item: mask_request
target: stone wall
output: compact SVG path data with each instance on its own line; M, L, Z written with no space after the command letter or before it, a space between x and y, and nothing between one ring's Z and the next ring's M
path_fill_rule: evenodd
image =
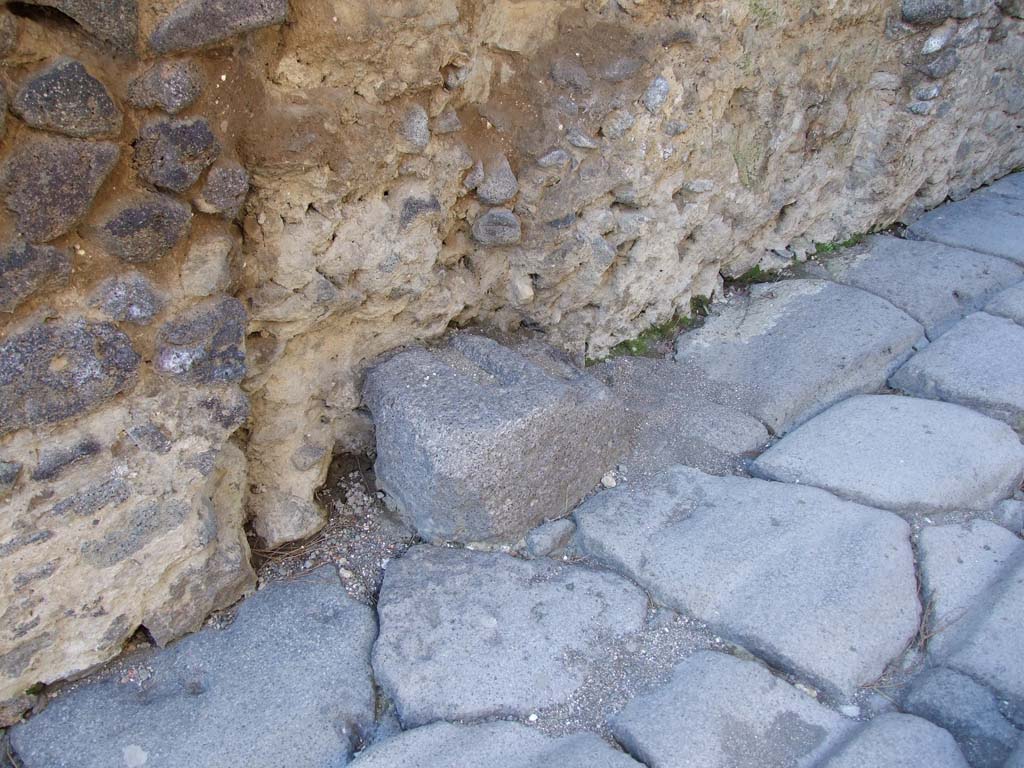
M244 522L267 547L315 533L323 516L312 500L334 451L372 447L372 428L359 408L358 383L367 361L392 348L467 324L538 330L579 357L595 358L651 326L688 312L692 296L715 294L725 276L805 258L818 244L887 226L1024 164L1024 10L1017 0L836 0L825 7L798 0L390 0L36 0L10 4L0 17L0 48L7 113L0 166L0 494L0 702L110 658L141 625L160 643L182 634L253 586Z

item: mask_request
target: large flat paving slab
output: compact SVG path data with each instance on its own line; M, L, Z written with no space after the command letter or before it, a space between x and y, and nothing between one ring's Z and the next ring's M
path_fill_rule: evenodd
M728 474L738 470L767 444L769 435L763 424L744 413L737 404L728 402L728 394L720 391L709 392L705 382L684 366L669 360L634 357L622 357L603 362L588 370L606 385L625 406L629 423L635 425L631 451L619 460L631 480L651 476L673 465L690 466L712 474Z
M994 182L988 187L984 191L1005 196L1019 200L1024 201L1024 172L1017 172L1006 176Z
M895 511L929 513L963 510L987 510L1013 493L1024 476L1024 445L1007 425L959 405L894 395L860 395L839 403L784 437L751 465L751 472L756 476L782 482L816 486L861 503Z
M965 248L1009 259L1019 264L1024 264L1024 201L987 190L981 190L961 201L944 204L927 213L911 225L908 231L910 236L955 247Z
M994 295L1024 278L1024 268L999 257L925 241L914 241L885 236L873 236L861 245L844 251L813 267L835 281L864 290L885 299L921 323L930 339L935 339L964 316L981 309Z
M822 768L923 768L968 768L968 764L952 736L945 730L921 718L906 714L888 713L875 718L871 721L835 755L822 764Z
M13 744L26 768L106 768L128 766L151 768L276 768L283 765L332 768L344 765L362 732L373 724L375 701L369 656L377 628L373 610L348 598L334 568L324 567L293 581L275 583L242 603L235 621L225 630L206 629L148 658L130 678L84 685L51 703L45 711L13 730Z
M941 338L912 358L891 377L890 382L893 387L915 396L939 399L964 405L1007 423L1020 433L1024 435L1024 327L1009 319L980 312L968 316Z
M437 723L406 731L359 754L350 765L354 768L643 768L625 753L613 748L593 734L582 733L558 738L551 738L520 724L500 721L475 725L461 725Z
M730 400L779 435L834 403L853 394L877 391L895 369L925 342L922 325L885 300L864 291L824 280L801 279L753 286L748 297L740 297L722 306L701 328L678 337L675 360L704 379L709 387L729 393Z
M1019 324L1024 325L1024 281L999 293L988 302L984 308L987 313L1007 318L1012 320Z
M439 720L471 720L528 715L542 708L566 702L581 686L610 643L644 627L648 598L639 588L616 574L546 559L525 561L507 555L420 545L413 548L387 568L379 600L380 633L372 657L379 686L393 699L403 727L415 727Z
M839 697L850 697L858 687L878 678L892 659L901 653L917 631L919 608L908 524L895 515L844 501L819 489L734 477L714 477L680 466L636 487L621 487L595 495L576 511L579 548L594 561L626 575L647 589L656 602L705 621L718 635L741 645L777 667L796 674Z
M615 739L645 765L662 767L727 768L746 766L801 768L814 765L855 728L855 724L773 675L760 664L721 653L704 651L687 658L676 668L671 679L659 689L635 699L610 722Z
M389 500L424 539L434 542L469 542L514 543L528 530L545 520L564 516L614 466L617 455L627 448L629 427L615 398L604 385L564 360L553 350L530 345L515 350L484 337L462 332L437 349L415 348L399 352L368 371L363 394L376 428L376 478Z

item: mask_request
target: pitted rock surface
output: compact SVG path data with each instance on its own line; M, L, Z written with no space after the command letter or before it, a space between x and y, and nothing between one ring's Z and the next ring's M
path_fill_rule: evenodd
M11 313L24 301L44 288L60 286L67 282L71 269L70 259L65 249L47 246L39 246L21 241L14 241L6 245L0 252L0 312Z
M79 138L98 137L115 137L121 132L122 114L104 85L89 73L80 62L66 57L61 57L24 81L11 103L12 111L32 127L52 131Z
M187 237L191 227L192 213L187 206L167 195L152 193L141 193L124 200L107 212L95 231L97 238L111 254L128 263L149 263L160 259L169 254Z
M580 687L587 673L600 666L603 646L644 626L648 598L634 584L607 572L545 560L523 561L504 555L418 545L387 567L378 605L380 632L372 657L378 684L395 703L402 725L407 728L442 720L473 720L514 716L525 717L539 709L564 702Z
M940 768L969 768L967 763L953 738L947 731L921 718L899 713L888 713L880 716L871 721L833 756L822 764L822 768L876 768L883 765L887 766L912 768L916 766Z
M221 297L207 300L164 324L159 331L157 355L154 364L158 371L183 380L204 384L227 383L240 380L245 375L245 329L247 317L243 303L231 297Z
M198 180L203 171L215 161L220 153L221 147L205 118L187 118L182 120L168 119L155 119L142 126L139 137L134 144L134 162L141 178L157 187L179 193L185 192Z
M158 108L170 114L175 114L189 106L198 99L202 92L203 78L201 71L195 62L186 60L156 62L128 84L127 99L133 106L146 109Z
M25 0L26 4L50 7L58 10L73 19L91 34L101 41L108 44L118 53L124 55L134 54L138 45L138 30L139 24L137 0Z
M986 313L1011 319L1024 326L1024 281L1015 286L1008 288L997 295L984 307Z
M149 38L149 44L156 52L163 53L195 49L221 42L245 32L285 22L288 15L288 0L185 0L159 21Z
M195 200L196 208L204 213L219 214L230 220L238 216L249 190L250 182L249 176L243 167L236 163L221 163L213 166L209 171L200 193Z
M99 286L94 294L92 303L102 311L109 319L131 323L137 325L148 325L162 309L164 302L147 278L138 272L128 272L122 276L109 278Z

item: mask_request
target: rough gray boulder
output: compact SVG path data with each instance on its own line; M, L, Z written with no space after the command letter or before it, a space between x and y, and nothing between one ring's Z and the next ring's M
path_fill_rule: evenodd
M374 718L374 692L368 657L376 630L373 610L348 598L333 567L324 567L291 581L276 583L243 602L234 623L225 630L207 629L157 653L137 659L132 675L79 686L13 732L13 743L26 768L106 768L113 766L236 768L269 768L283 765L334 768L343 765Z
M79 138L96 137L116 137L122 127L122 114L104 85L90 74L80 62L66 57L60 57L26 79L11 102L11 110L32 127L56 132Z
M15 214L18 231L27 239L34 242L43 242L63 235L80 222L90 208L97 193L118 160L120 151L116 144L42 135L37 135L20 142L8 158L0 175L7 207Z
M128 84L127 99L135 107L146 109L158 108L170 114L175 114L193 103L201 94L203 83L202 73L196 63L186 60L174 60L155 63Z
M218 214L229 220L236 218L241 210L250 187L250 178L245 169L237 163L227 162L214 165L210 170L199 194L194 201L197 209L205 213Z
M93 296L91 303L102 311L109 319L140 325L148 325L163 307L164 301L146 277L137 272L128 272L120 276L109 278L99 285Z
M359 754L351 764L352 768L397 768L404 766L423 768L541 768L641 768L631 757L614 749L594 734L583 733L557 738L547 737L535 730L512 722L499 721L475 725L456 725L448 723L437 723L404 732Z
M772 674L762 665L720 653L702 650L679 664L668 684L634 700L610 722L614 737L638 760L649 766L719 768L746 766L765 768L801 768L813 766L850 732L855 725Z
M822 764L821 768L916 768L969 768L952 735L941 728L915 716L896 713L889 713L878 716L871 721L833 756Z
M475 240L481 244L498 246L515 244L521 240L522 234L520 221L512 211L502 208L492 208L483 213L473 222L472 233Z
M544 347L529 345L511 349L484 337L464 333L453 336L444 347L433 350L418 348L403 351L370 369L365 381L364 398L375 423L377 444L376 480L407 521L428 541L514 542L541 521L565 516L592 489L628 444L629 426L618 401L601 383Z
M139 22L137 0L23 0L28 4L55 8L70 17L96 38L110 45L115 52L124 55L131 55L136 51Z
M244 306L238 299L222 296L208 299L180 314L162 326L158 335L154 366L159 372L198 384L223 384L241 380L245 372L245 332L247 317Z
M631 480L651 476L673 465L685 465L713 474L728 474L734 472L768 443L768 431L759 421L741 412L737 406L715 401L709 397L705 383L682 365L666 360L636 357L621 357L608 360L589 369L590 373L603 382L623 403L630 422L636 425L632 451L619 460ZM715 396L721 398L729 393L714 391Z
M0 312L10 313L14 311L20 304L43 288L60 286L66 283L71 271L70 257L65 249L46 246L39 246L17 240L6 244L0 251Z
M192 214L188 206L167 195L154 193L140 193L122 200L104 215L94 231L97 238L106 250L123 261L130 263L147 263L155 261L171 253L177 245L187 237L191 228Z
M891 386L914 396L933 398L964 405L1007 423L1024 436L1024 327L1009 319L979 312L967 317L939 339L912 358L890 378Z
M762 421L773 433L782 434L837 401L859 392L876 391L923 339L922 325L884 300L863 291L827 281L805 279L753 286L749 297L727 303L699 329L678 337L675 360L705 379L708 386L723 390L747 413Z
M885 299L908 314L923 325L929 338L934 340L964 316L982 308L988 300L998 292L1024 278L1024 270L1001 258L962 249L956 249L934 243L903 240L887 236L873 236L863 245L823 262L818 269L831 279L869 292Z
M790 433L758 458L750 468L755 476L782 482L815 485L857 502L896 511L925 512L990 509L995 503L1010 496L1024 477L1024 448L1010 427L958 405L895 395L860 395L841 402Z
M159 21L149 37L150 48L160 53L195 49L218 43L245 32L285 22L288 15L288 0L185 0Z
M965 675L948 669L939 667L928 669L916 678L902 696L901 707L905 712L924 718L945 729L955 738L967 761L974 768L1001 768L1008 759L1022 734L1003 717L999 710L997 701L993 693Z
M984 308L987 313L1012 319L1019 324L1024 325L1024 281L1001 292L992 299Z
M963 200L946 204L932 210L913 223L908 230L910 235L916 238L968 249L1003 257L1024 265L1024 240L1019 236L1024 218L1021 213L1022 203L1018 200L985 190L975 193Z
M614 574L546 559L524 561L506 555L420 545L387 567L378 605L380 632L372 658L378 684L394 702L402 725L407 728L441 720L469 720L529 715L543 708L566 702L600 663L606 644L643 627L648 599L636 586Z
M708 623L712 631L751 650L775 666L800 675L836 696L851 697L859 687L876 679L917 632L919 608L908 524L894 515L841 500L822 490L744 478L711 476L680 466L636 487L623 486L594 496L576 511L578 547L594 561L626 575L649 591L655 601Z
M163 189L183 193L198 180L203 171L213 163L220 153L221 147L205 118L168 119L160 118L148 122L142 126L139 137L134 144L134 161L140 177L145 181Z

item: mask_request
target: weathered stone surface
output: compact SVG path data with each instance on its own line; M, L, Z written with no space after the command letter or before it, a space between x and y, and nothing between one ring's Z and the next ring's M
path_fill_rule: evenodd
M139 21L138 16L137 0L24 0L27 4L51 7L56 9L70 17L95 37L108 44L119 54L131 54L136 50Z
M612 748L595 735L581 733L555 739L543 735L535 730L515 723L499 721L477 725L455 725L447 723L437 723L408 731L360 753L352 763L352 768L393 768L397 766L416 766L420 768L539 768L545 766L564 768L638 768L638 764L626 755Z
M475 190L477 197L487 205L501 205L512 199L518 193L518 182L506 156L502 153L488 159L484 164L484 177Z
M887 300L922 324L929 338L934 340L966 315L983 308L988 300L998 292L1024 278L1024 271L1004 259L962 249L955 249L933 243L903 240L887 236L873 236L861 247L847 251L823 264L824 275L841 283L867 291Z
M740 644L780 668L793 671L838 696L849 697L861 686L876 679L916 632L919 609L908 525L894 515L843 501L821 490L741 478L718 478L681 466L635 487L622 487L593 496L576 511L578 547L598 562L628 576L646 588L658 603L697 617L723 637Z
M347 597L333 568L325 566L298 579L273 585L243 603L233 624L225 630L207 629L163 651L135 662L149 672L140 682L112 680L84 685L51 703L45 712L15 729L12 740L26 768L98 767L130 765L165 766L203 765L212 768L244 765L259 768L286 764L329 767L344 765L362 731L374 721L374 696L368 656L376 632L373 611Z
M52 480L57 477L69 467L75 463L96 455L102 451L102 447L93 437L86 437L68 446L49 448L40 454L37 464L31 473L31 479L37 481L45 481Z
M1024 173L1018 172L1003 177L986 188L988 192L1002 195L1019 200L1024 200Z
M1020 325L1024 325L1024 281L999 293L984 308L985 312L993 315L1005 317L1015 321Z
M943 729L920 718L905 714L887 713L873 719L850 741L841 748L838 753L822 764L822 768L876 768L880 766L905 767L964 768L968 766L953 737Z
M133 381L140 360L127 336L110 324L74 320L69 322L38 324L20 333L11 334L0 346L0 435L21 428L57 422L86 413L128 387Z
M1024 243L1020 235L1024 220L1019 201L998 194L980 191L963 200L941 206L924 215L910 226L909 233L918 238L957 247L966 248L1006 258L1024 265Z
M32 127L53 131L80 138L95 137L115 137L121 132L122 114L104 85L89 73L79 61L65 57L60 57L39 71L31 75L22 83L11 104L12 111Z
M1024 741L1023 739L1018 747L1011 756L1006 764L1005 768L1024 768ZM1018 9L1018 15L1024 16L1024 9Z
M913 396L940 399L969 407L1005 422L1024 435L1024 328L1012 320L980 312L968 316L941 338L913 357L890 378L890 385Z
M236 247L235 239L226 234L218 234L198 239L192 242L180 271L180 277L183 291L190 296L203 297L218 293L226 292L232 280L231 267L231 257Z
M532 530L525 538L526 550L531 557L542 557L556 554L564 550L571 540L576 530L575 523L570 519L562 519L545 523Z
M103 311L109 319L141 325L148 325L162 308L164 303L147 278L138 272L129 272L121 276L109 278L98 286L93 296L92 303Z
M0 57L7 57L16 47L19 34L17 22L10 12L0 13Z
M218 43L249 31L282 23L288 17L288 0L186 0L159 21L149 38L149 44L156 51L162 53L195 49Z
M276 489L265 489L250 496L249 504L253 514L253 528L265 548L271 550L288 542L304 539L314 534L323 527L327 519L326 511L318 504L313 501L302 499L292 494Z
M476 218L472 227L472 233L475 240L483 245L496 246L517 244L522 239L522 232L519 218L510 210L502 208L494 208L486 211Z
M66 250L54 247L33 245L22 241L14 241L9 243L0 250L0 312L11 313L25 300L43 288L63 285L69 277L71 268L70 259Z
M878 297L850 287L817 280L792 280L754 287L749 298L726 305L699 330L681 335L677 343L676 361L700 375L774 432L780 434L851 394L879 389L922 339L922 327L909 316Z
M166 195L151 193L143 193L123 199L106 215L94 231L101 243L109 252L128 263L146 263L155 261L169 254L188 235L191 225L192 213L187 206Z
M957 742L967 761L974 768L1002 768L1021 737L1021 732L1012 726L1000 713L995 696L988 690L963 674L939 667L928 669L915 679L902 696L901 707L906 712L926 719L950 732Z
M1009 499L997 504L992 511L992 520L998 524L1004 526L1013 533L1024 537L1024 500L1016 499Z
M220 145L205 118L157 119L144 124L134 145L134 161L141 178L158 187L180 193L184 192L198 180L203 171L213 163L220 153Z
M415 154L423 152L429 144L430 136L429 118L425 109L420 104L414 103L407 108L402 116L399 128L399 146L402 151Z
M512 350L482 336L458 333L440 350L410 349L379 364L368 373L363 395L375 422L377 445L376 472L378 485L423 538L430 541L514 541L543 520L563 517L596 484L628 444L628 427L615 397L602 384L546 348L525 346Z
M755 476L782 482L815 485L855 501L895 511L924 512L989 509L997 502L1011 495L1024 476L1024 448L1012 430L999 422L957 405L894 395L860 395L841 402L795 430L761 456L750 467Z
M854 724L773 675L758 663L711 651L701 651L680 663L667 685L634 700L610 722L615 738L638 760L649 766L700 766L704 768L732 768L736 766L813 766L853 729Z
M175 114L194 103L201 93L203 85L203 76L197 64L189 59L156 62L128 84L127 99L134 107L145 109L160 109L170 114Z
M657 76L651 82L645 91L642 99L644 106L650 113L654 114L658 112L664 104L669 94L671 87L668 81L663 76Z
M154 366L158 371L186 381L206 384L227 383L241 380L245 372L245 332L247 317L245 309L241 302L231 297L221 297L210 299L191 308L165 323L160 329Z
M41 242L53 239L69 231L84 217L97 193L116 163L120 154L118 147L111 143L60 138L40 135L31 137L18 144L6 162L1 173L7 207L16 214L18 231L32 242Z
M504 555L418 545L388 566L379 600L380 634L372 655L377 682L395 703L403 727L419 726L440 719L477 719L527 715L539 709L567 701L601 657L603 644L640 629L646 616L647 598L638 588L614 574L544 559L525 561Z
M199 194L194 201L197 209L205 213L218 214L229 220L235 218L239 215L249 189L249 175L243 167L233 162L226 162L212 166Z
M754 455L768 443L769 437L764 425L733 406L711 400L702 381L682 366L670 361L647 358L622 357L606 361L589 369L593 376L605 383L624 405L630 423L636 423L633 451L619 460L631 480L654 475L671 466L681 464L713 474L730 474L742 466L746 457Z

